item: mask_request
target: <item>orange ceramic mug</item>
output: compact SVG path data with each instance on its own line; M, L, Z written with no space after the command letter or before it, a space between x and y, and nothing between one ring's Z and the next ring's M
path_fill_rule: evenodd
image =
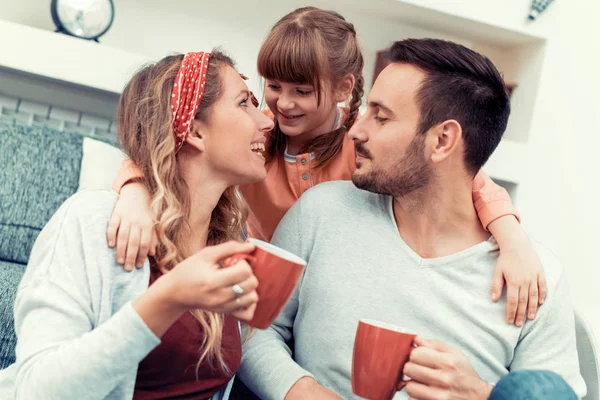
M361 319L358 326L354 344L352 370L352 391L359 396L371 400L391 400L395 393L406 385L407 381L402 379L404 366L409 359L410 354L413 348L416 335L396 326L373 320Z
M245 324L256 328L267 329L279 314L291 296L306 266L306 262L299 257L287 251L266 242L256 239L249 239L249 241L256 246L255 250L250 254L239 253L231 257L224 262L224 266L230 266L245 258L250 265L258 281L257 293L259 298L253 319Z

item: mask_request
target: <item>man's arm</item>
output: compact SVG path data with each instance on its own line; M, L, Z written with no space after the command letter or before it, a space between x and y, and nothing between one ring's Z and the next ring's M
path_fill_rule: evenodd
M307 390L317 390L322 387L316 383L311 374L295 362L292 357L292 351L287 344L293 337L293 327L299 305L303 276L290 299L271 327L263 331L256 330L244 345L242 363L237 374L247 386L257 395L263 399L302 399L298 395L304 396ZM303 236L300 223L301 217L301 199L287 212L273 236L273 244L293 253L304 259L309 258L303 246Z
M256 395L265 400L272 399L298 400L319 398L320 399L341 399L339 396L319 384L310 373L295 362L292 357L292 352L287 343L292 337L292 328L285 325L284 321L288 320L291 304L294 299L292 298L275 322L267 329L263 331L258 330L254 332L249 340L244 344L242 363L238 371L238 376Z
M292 358L292 352L287 343L292 339L293 335L292 329L298 306L299 285L280 314L271 326L265 330L255 330L249 339L243 346L242 362L238 372L240 379L258 396L263 399L283 399L294 384L303 377L313 377L310 373L298 365Z
M320 384L313 378L309 377L304 377L296 382L289 391L284 400L311 400L315 399L328 400L341 400L342 398L338 395Z

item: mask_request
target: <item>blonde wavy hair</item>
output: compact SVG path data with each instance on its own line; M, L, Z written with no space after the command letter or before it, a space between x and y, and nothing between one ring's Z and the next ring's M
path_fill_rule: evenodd
M152 208L157 218L155 227L158 237L158 244L155 257L159 270L166 273L192 254L187 254L185 244L189 230L190 201L189 190L179 170L178 158L175 149L175 138L172 126L171 103L172 89L184 55L171 55L138 71L125 88L120 98L117 112L119 137L123 150L143 173L142 182L152 195ZM208 235L208 245L215 245L226 241L240 239L246 215L244 204L237 187L230 187L222 195L212 213ZM223 315L198 309L190 311L203 327L204 335L200 345L201 353L197 367L206 360L214 369L215 363L226 373L231 372L224 360L221 350L224 321ZM204 121L208 118L211 108L221 95L222 85L220 74L221 69L226 66L234 67L234 61L218 51L212 51L208 67L205 91L195 118Z

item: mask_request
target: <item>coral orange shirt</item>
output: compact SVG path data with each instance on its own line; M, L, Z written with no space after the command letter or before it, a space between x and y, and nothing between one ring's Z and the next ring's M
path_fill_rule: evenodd
M313 168L314 161L309 153L292 156L286 154L277 157L267 167L267 175L265 181L241 186L240 190L249 207L250 211L247 222L247 227L249 236L263 240L270 241L276 227L287 211L306 190L320 183L335 180L350 180L355 167L355 157L354 144L347 134L341 151L331 159L328 164L317 169ZM506 190L492 181L484 172L480 171L474 179L473 190L473 201L481 223L485 228L496 219L506 215L514 215L518 220L519 217ZM125 160L112 187L118 192L131 179L140 177L141 173L130 160Z

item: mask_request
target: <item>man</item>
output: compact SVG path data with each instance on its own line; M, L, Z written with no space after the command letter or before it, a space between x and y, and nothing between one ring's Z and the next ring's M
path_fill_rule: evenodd
M416 346L403 372L413 380L394 398L435 399L485 399L520 379L541 379L559 399L576 397L565 381L582 397L586 388L579 372L572 307L563 270L554 257L542 248L538 249L548 280L548 297L537 318L521 327L506 324L503 315L504 302L492 303L488 296L499 247L480 224L471 201L472 179L496 148L506 128L510 107L503 80L490 60L464 47L447 41L428 39L397 41L388 52L391 63L378 77L368 99L368 109L349 133L356 146L356 171L351 182L331 182L311 189L292 207L275 232L273 243L294 252L308 261L303 280L281 314L269 330L256 332L245 346L240 377L262 399L292 399L353 398L351 383L352 348L359 318L375 319L417 332ZM534 369L550 371L537 373L517 372ZM294 339L293 355L286 343ZM531 381L525 387L538 387Z

